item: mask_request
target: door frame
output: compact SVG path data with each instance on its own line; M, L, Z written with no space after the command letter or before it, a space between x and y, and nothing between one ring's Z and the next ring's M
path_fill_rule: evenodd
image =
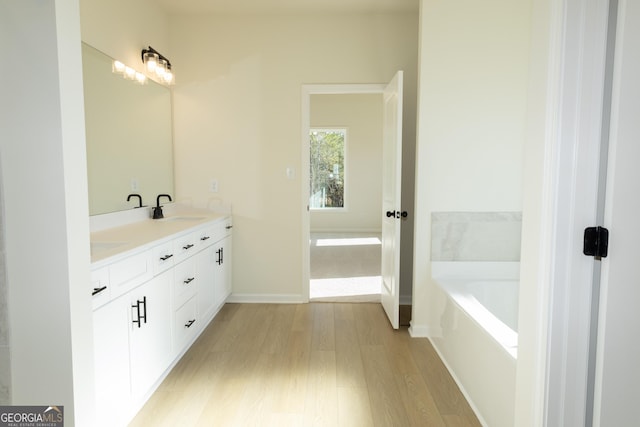
M311 126L310 121L310 108L311 96L320 94L331 95L366 94L378 94L382 95L386 84L303 84L301 92L301 119L302 123L301 128L301 187L302 201L301 205L302 229L302 286L303 288L301 293L303 302L308 303L310 292L310 213L309 209L310 163L309 152L310 148L309 135Z
M596 224L600 165L608 15L609 0L548 0L533 3L531 80L530 84L523 215L523 240L521 270L520 329L516 392L516 411L515 425L586 425L588 408L590 329L595 261L582 255L582 229Z

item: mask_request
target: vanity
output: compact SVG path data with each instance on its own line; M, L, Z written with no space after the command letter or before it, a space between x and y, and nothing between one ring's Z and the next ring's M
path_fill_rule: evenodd
M162 215L161 199L170 199L174 193L171 92L168 86L149 80L144 85L113 72L114 59L90 46L82 44L90 224L91 228L91 279L86 291L92 294L96 410L96 424L110 427L127 425L218 312L231 292L231 242L232 222L229 208L214 210L192 208L177 203L166 206ZM155 201L157 206L153 209L148 206Z
M207 210L186 210L171 212L163 219L150 219L148 209L127 214L138 215L140 220L91 232L92 257L91 282L86 292L92 292L94 343L96 407L97 420L105 425L127 425L224 304L231 291L231 245L232 223L231 216Z

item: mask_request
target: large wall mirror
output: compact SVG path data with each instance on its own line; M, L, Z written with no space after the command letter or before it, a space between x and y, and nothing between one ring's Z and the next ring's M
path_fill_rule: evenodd
M149 80L144 84L125 79L120 75L112 73L112 58L84 43L82 47L89 197L89 211L92 216L137 207L137 198L127 202L127 196L132 193L140 194L145 205L154 205L157 194L165 193L173 195L173 163L171 93L167 87Z

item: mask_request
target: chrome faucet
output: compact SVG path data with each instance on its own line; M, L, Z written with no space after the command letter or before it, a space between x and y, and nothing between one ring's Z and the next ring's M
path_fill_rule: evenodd
M139 201L139 205L134 208L141 208L143 207L142 203L142 199L141 195L137 194L129 194L127 198L128 203L130 201L132 197L137 197Z
M159 194L157 197L157 206L153 208L153 219L159 219L164 218L162 210L162 206L160 206L160 197L164 197L168 198L171 203L172 199L170 195L166 194Z

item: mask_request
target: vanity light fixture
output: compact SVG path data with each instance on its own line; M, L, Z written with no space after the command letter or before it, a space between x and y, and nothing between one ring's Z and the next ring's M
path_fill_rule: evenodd
M174 81L174 76L172 72L170 61L157 51L150 46L147 48L142 50L141 54L142 60L148 73L152 73L156 75L159 81L170 86Z

